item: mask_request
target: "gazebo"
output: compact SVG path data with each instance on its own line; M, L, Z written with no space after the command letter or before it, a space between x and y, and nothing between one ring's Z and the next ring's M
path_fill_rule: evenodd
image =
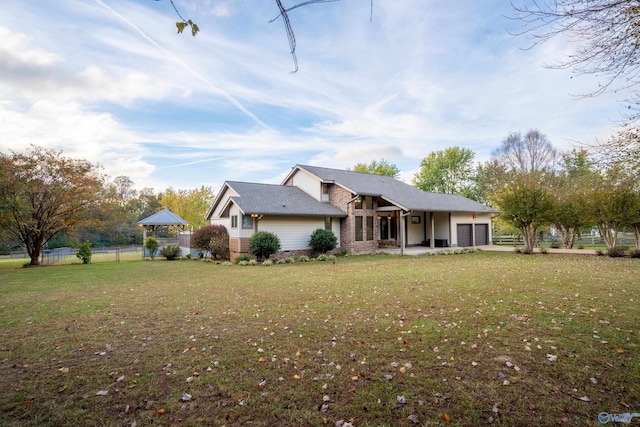
M181 246L179 240L180 231L185 231L188 222L169 210L165 209L137 222L137 224L143 227L143 242L146 242L147 237L152 237L156 238L161 248L168 245ZM177 234L175 238L158 238L154 236L158 227L167 227L175 227L177 231Z

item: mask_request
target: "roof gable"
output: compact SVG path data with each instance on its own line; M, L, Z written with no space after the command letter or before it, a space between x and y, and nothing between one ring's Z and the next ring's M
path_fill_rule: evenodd
M146 225L187 225L188 222L172 212L167 208L137 222L137 224L145 226Z
M318 201L297 187L280 185L239 182L225 182L227 186L237 194L230 196L229 200L236 204L243 214L277 215L296 216L326 216L341 217L345 216L345 212L330 204Z

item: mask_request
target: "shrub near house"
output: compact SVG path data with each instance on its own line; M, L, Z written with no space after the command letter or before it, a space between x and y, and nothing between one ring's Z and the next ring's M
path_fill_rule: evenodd
M337 238L334 233L328 230L320 229L316 229L311 235L309 245L313 251L323 254L336 248L337 246Z
M270 232L263 231L255 233L250 239L249 244L249 250L251 254L256 256L258 260L264 258L268 259L270 255L274 254L280 249L281 245L278 236Z

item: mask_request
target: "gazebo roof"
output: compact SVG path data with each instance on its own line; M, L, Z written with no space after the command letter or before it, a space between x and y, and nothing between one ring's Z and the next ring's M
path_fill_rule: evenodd
M189 223L172 212L166 209L165 209L137 222L137 224L144 226L150 226L173 225L186 225Z

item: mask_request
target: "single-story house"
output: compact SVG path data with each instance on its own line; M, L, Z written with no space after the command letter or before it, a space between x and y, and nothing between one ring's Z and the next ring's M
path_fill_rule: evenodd
M380 247L397 247L403 250L406 246L419 245L430 247L467 247L491 244L492 215L499 213L495 209L458 195L427 192L388 176L311 166L296 165L286 177L281 185L228 181L224 183L206 216L211 223L224 225L228 229L231 258L248 252L250 237L259 230L273 232L281 241L281 256L296 256L309 252L309 242L312 232L319 228L330 230L339 238L337 252L345 251L350 254L375 253Z

